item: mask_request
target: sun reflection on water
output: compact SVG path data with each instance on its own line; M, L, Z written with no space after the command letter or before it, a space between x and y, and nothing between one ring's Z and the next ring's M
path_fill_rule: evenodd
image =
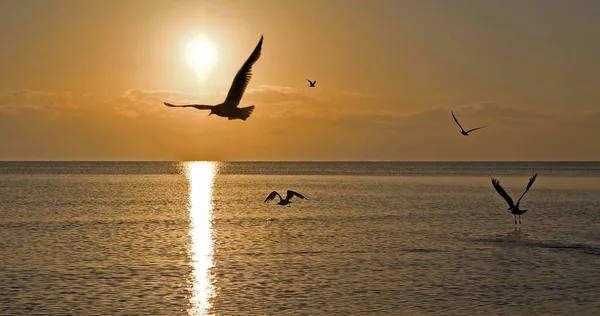
M211 314L211 300L214 295L214 287L212 283L210 272L213 265L212 207L212 191L213 183L216 172L216 163L212 162L188 162L185 166L186 175L189 182L189 207L191 244L189 250L192 260L191 264L193 269L192 276L191 292L189 315L207 315Z

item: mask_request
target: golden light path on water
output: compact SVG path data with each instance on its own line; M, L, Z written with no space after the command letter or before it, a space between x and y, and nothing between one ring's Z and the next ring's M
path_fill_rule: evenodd
M193 269L192 276L191 292L189 315L209 315L211 307L211 299L214 295L214 287L211 279L210 272L213 265L212 209L212 190L217 167L215 162L187 162L185 166L186 176L189 182L189 207L191 244L189 250L192 260L191 264Z

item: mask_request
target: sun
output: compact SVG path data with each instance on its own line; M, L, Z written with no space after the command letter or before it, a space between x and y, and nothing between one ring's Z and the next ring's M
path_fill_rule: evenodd
M198 74L207 72L208 71L215 66L218 60L217 50L211 41L204 36L198 36L190 41L187 45L185 51L186 60L189 66Z

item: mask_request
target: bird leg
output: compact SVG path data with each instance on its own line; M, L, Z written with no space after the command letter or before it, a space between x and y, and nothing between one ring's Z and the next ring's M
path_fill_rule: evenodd
M514 215L514 222L516 226L517 224L517 219L516 215L512 214Z
M521 224L520 213L518 216L519 220L519 224Z

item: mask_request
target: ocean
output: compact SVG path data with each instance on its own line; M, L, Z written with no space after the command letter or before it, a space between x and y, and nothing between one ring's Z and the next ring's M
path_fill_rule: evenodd
M600 162L131 162L0 162L0 315L488 315L600 315ZM534 173L539 177L520 205L529 211L521 217L523 224L516 226L504 200L494 191L489 177L498 177L507 192L517 199ZM263 202L273 189L283 194L290 189L305 195L309 200L294 199L291 208Z

